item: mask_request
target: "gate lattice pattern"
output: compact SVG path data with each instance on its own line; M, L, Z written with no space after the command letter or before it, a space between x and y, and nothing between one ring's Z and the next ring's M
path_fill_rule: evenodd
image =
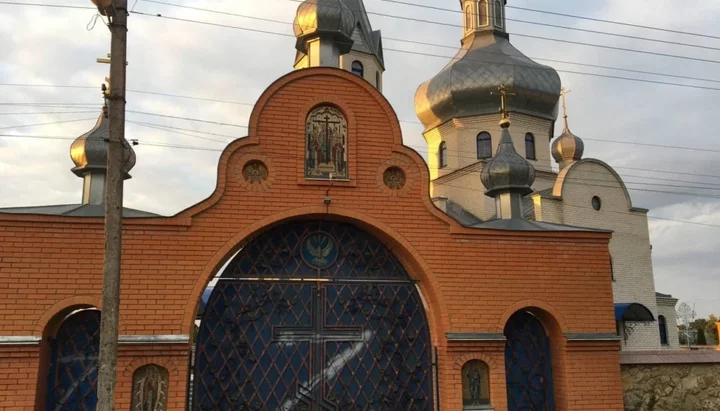
M99 311L87 310L72 315L63 322L52 345L51 367L49 374L47 411L94 411L97 403L97 380L99 345L100 315Z
M508 405L508 411L554 411L554 400L553 393L550 348L550 342L543 326L537 318L528 312L520 312L513 315L508 322L505 329L505 335L507 339L505 353Z
M248 244L229 265L216 286L206 306L198 338L193 395L196 410L421 410L432 410L431 345L425 312L418 291L400 264L386 247L370 236L349 225L311 222L293 224L275 229ZM330 234L339 248L335 261L324 269L310 267L303 258L301 247L305 237L319 231Z

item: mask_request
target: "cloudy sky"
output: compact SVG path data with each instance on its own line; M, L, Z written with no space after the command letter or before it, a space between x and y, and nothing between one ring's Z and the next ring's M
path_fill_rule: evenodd
M564 86L573 90L569 98L572 130L586 140L586 156L601 158L617 168L631 188L635 205L652 209L650 216L699 223L695 224L650 219L657 290L696 305L699 316L720 311L720 146L715 124L720 106L720 39L642 29L512 9L507 11L508 23L514 45L531 57L655 72L715 80L695 81L549 62L560 71ZM215 187L217 159L227 142L245 135L251 105L272 81L291 70L294 52L291 23L298 4L296 0L166 0L176 4L211 9L245 16L231 16L139 0L134 11L278 33L271 34L135 14L130 15L128 86L128 110L230 124L221 125L129 112L128 138L139 139L138 162L126 187L126 206L171 215L207 197ZM0 5L0 207L79 202L82 182L70 172L69 140L12 136L75 137L90 129L101 104L100 86L109 68L94 62L109 51L109 34L100 21L90 31L93 10ZM403 122L405 144L426 153L412 98L418 85L438 72L454 53L450 49L399 42L390 38L459 46L461 14L391 3L383 0L365 0L367 11L442 23L434 24L371 14L373 26L383 31L386 54L385 92ZM720 37L716 22L720 20L720 2L663 0L541 0L510 0L510 5L624 22ZM525 22L539 22L702 46L698 48L540 26ZM619 51L567 43L568 40L708 60L701 61ZM647 79L716 89L680 87L583 75L576 72ZM422 0L414 3L459 10L458 0ZM607 140L717 150L713 152L596 141ZM144 94L137 91L199 97L219 102ZM87 7L88 0L65 0L53 3ZM412 51L447 57L408 54L392 50ZM71 120L77 121L29 127L20 126ZM47 85L81 86L87 88L60 88ZM563 41L545 40L523 36L547 37ZM53 0L36 0L51 5Z

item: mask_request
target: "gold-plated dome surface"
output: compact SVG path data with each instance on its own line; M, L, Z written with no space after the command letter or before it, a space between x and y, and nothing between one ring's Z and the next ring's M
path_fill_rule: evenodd
M109 137L109 121L102 112L99 117L95 126L90 131L79 137L72 143L70 151L71 158L76 166L71 170L80 177L92 172L100 172L104 173L107 167L107 148ZM132 147L124 140L125 154L125 160L123 170L125 178L129 178L129 173L136 163L136 155Z
M557 118L558 99L560 95L561 83L559 75L553 68L539 64L524 55L510 43L506 34L488 31L465 37L462 48L448 65L433 78L420 86L415 97L416 114L427 129L432 129L449 120L455 118L497 113L497 100L490 94L503 84L514 91L515 95L509 103L508 111L527 114L553 120Z
M552 155L556 162L562 165L568 163L581 160L584 153L584 142L578 137L573 134L566 125L563 132L552 144Z
M338 37L340 47L346 45L346 49L344 53L348 52L353 43L351 39L356 23L356 19L354 13L340 0L306 0L298 7L294 23L294 34L298 39L296 47L301 52L306 53L306 41L307 37L318 35L333 36Z

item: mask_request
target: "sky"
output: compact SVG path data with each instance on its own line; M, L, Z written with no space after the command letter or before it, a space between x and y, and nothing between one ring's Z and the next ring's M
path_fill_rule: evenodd
M650 221L656 289L695 306L699 317L720 312L720 147L715 123L720 107L720 39L630 27L509 8L507 14L512 43L530 57L710 79L702 82L538 60L559 70L564 87L573 89L568 98L571 130L585 140L585 157L599 158L616 167L630 187L634 206L652 209L649 216L700 223L692 224L656 219ZM297 0L161 0L129 0L137 12L129 16L127 138L141 141L135 149L138 161L125 188L125 206L170 216L208 197L215 188L218 156L229 141L245 136L249 114L258 96L275 80L291 70L295 54L291 23L298 5ZM0 207L79 203L82 181L73 174L69 151L71 140L30 138L16 136L77 137L92 128L102 103L100 88L109 67L95 61L109 52L110 34L99 19L92 28L94 10L0 5ZM449 12L376 0L364 0L374 27L383 31L385 49L384 92L401 119L405 144L426 155L427 151L414 110L413 99L417 86L437 73L455 52L450 49L397 41L390 38L454 46L461 44L461 18L458 0L418 0L415 4L458 10ZM509 0L509 5L720 37L720 2L663 0ZM541 26L528 21L690 44L694 47ZM621 51L568 43L568 40L691 58L696 60ZM681 87L577 74L590 73L684 84L701 88ZM89 0L35 0L39 3L89 6ZM228 12L237 16L173 7L169 3ZM132 111L205 120L222 125L141 114ZM146 94L137 91L199 97L211 101ZM688 149L645 146L597 140L684 147ZM73 122L27 127L21 126L60 121ZM167 17L207 22L201 24L172 20ZM40 107L39 103L62 103L66 106ZM439 57L403 53L389 49L412 51ZM392 18L371 13L408 17L416 20ZM48 85L73 85L87 88L61 88Z

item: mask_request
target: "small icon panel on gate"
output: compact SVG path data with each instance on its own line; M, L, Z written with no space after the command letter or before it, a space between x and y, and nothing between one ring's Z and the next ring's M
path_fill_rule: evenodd
M339 251L338 246L334 239L329 233L318 231L307 235L302 241L301 250L302 257L306 264L315 269L325 269L329 267L334 263L338 256Z

